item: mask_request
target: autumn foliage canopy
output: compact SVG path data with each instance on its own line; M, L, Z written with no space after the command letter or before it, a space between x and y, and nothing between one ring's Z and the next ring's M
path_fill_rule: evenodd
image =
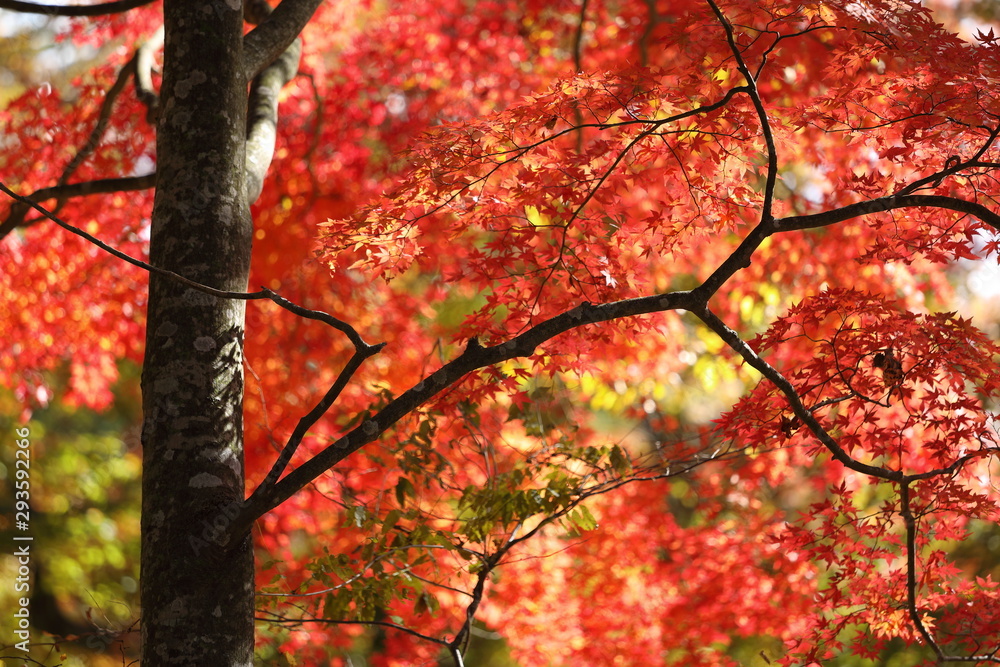
M275 159L255 209L251 289L266 288L295 304L333 314L373 346L345 385L343 370L358 348L352 337L262 299L247 306L245 411L249 496L267 475L301 419L329 390L337 401L303 433L289 471L352 434L368 443L265 515L257 524L260 655L295 655L300 664L339 664L348 650L377 635L371 664L418 665L463 649L475 633L498 632L520 665L750 665L750 658L791 665L823 663L837 655L908 651L913 665L939 661L1000 662L1000 591L989 570L960 559L961 548L1000 518L996 486L1000 344L955 310L948 269L958 261L996 262L1000 241L1000 43L991 32L966 41L940 26L926 7L903 0L589 0L383 3L326 1L304 32L301 70L282 93ZM160 8L150 4L116 16L69 20L61 37L78 45L117 45L66 89L30 88L2 109L1 181L73 225L134 258L147 257L157 105L132 84L137 46L155 39ZM0 207L0 319L12 353L0 356L0 374L27 412L56 400L95 411L108 407L121 364L142 358L146 273L6 196Z

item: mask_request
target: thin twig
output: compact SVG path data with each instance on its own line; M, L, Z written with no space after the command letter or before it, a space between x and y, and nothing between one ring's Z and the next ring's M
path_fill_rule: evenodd
M398 624L383 621L345 620L336 620L320 618L306 618L290 619L278 616L272 612L264 612L271 614L272 618L257 616L255 620L272 623L291 625L309 623L332 625L360 625L390 628L445 647L449 647L449 642L438 638L427 635Z
M83 238L117 258L144 270L173 280L197 291L219 298L250 301L266 299L299 316L323 322L345 334L356 348L370 350L374 348L381 349L382 344L373 346L366 343L351 325L322 311L313 310L297 305L269 289L263 288L256 292L240 292L219 290L189 279L172 271L157 267L135 258L107 244L88 233L66 222L29 198L19 195L0 182L0 190L17 201L29 206L64 229Z
M989 135L982 145L972 157L963 161L959 156L952 156L947 159L941 170L921 179L911 183L894 194L898 196L908 195L925 187L937 187L946 177L954 175L964 170L977 167L996 168L1000 165L981 162L982 158L1000 135L1000 125L999 127L990 130Z
M761 125L761 131L766 145L767 171L761 214L763 221L772 219L773 200L778 170L778 160L776 147L768 116L758 89L755 78L744 59L741 51L736 43L733 27L714 0L706 0L722 26L726 33L727 42L735 59L739 70L746 81L746 89L751 99Z
M87 158L91 156L99 145L109 123L114 104L127 85L129 77L133 75L136 69L136 53L120 70L115 81L108 90L102 102L98 115L97 121L87 140L65 168L56 186L63 186L67 184L69 179Z
M917 590L916 571L917 567L916 544L916 521L910 506L910 490L909 483L905 481L899 484L899 490L901 503L900 510L905 527L907 608L911 621L927 644L935 653L940 664L946 659L944 652L934 639L925 625L917 608Z
M251 504L259 497L269 492L274 486L287 466L298 447L308 431L327 411L335 402L352 377L366 359L381 350L385 343L377 345L361 347L357 349L322 399L304 416L300 420L266 477L246 501Z
M72 197L143 190L155 187L156 173L130 177L101 179L80 182L40 189L26 197L14 195L18 200L11 208L8 217L0 225L0 240L19 227L36 223L49 217L43 213L43 217L25 221L24 216L34 203L40 203L53 198L61 200Z

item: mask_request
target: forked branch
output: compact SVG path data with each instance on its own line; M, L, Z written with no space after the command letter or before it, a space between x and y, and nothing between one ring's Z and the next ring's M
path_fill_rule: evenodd
M902 472L878 466L863 463L851 457L818 421L811 410L805 406L794 387L781 373L762 358L733 330L728 326L706 306L700 306L692 311L705 325L715 333L750 366L759 372L769 381L782 392L796 417L805 424L836 460L851 470L880 479L895 481L903 479Z
M736 41L734 30L732 25L718 6L714 0L706 0L725 31L729 48L737 64L738 69L746 81L746 87L759 121L766 148L767 172L763 195L763 200L761 210L761 219L765 221L772 219L772 212L774 192L778 171L778 160L776 146L766 109L757 87L755 76L748 66Z
M255 28L245 36L243 50L243 71L247 81L254 79L262 70L277 59L293 43L323 0L282 0L280 4Z

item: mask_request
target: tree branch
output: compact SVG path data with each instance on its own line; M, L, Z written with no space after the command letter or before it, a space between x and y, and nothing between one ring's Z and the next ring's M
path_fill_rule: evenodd
M642 314L680 309L691 310L748 363L774 384L786 397L795 415L806 425L837 460L850 469L876 478L900 482L903 478L903 472L862 463L850 457L827 432L803 403L791 383L760 357L731 329L708 309L708 300L736 272L750 264L753 253L766 238L776 232L824 226L862 215L896 208L917 206L945 208L974 214L1000 228L1000 216L979 204L949 197L912 195L903 197L887 197L808 216L795 216L778 220L764 218L740 245L704 283L693 291L643 297L599 305L585 304L547 320L504 343L483 349L474 338L462 354L389 403L385 408L279 481L270 489L245 504L227 536L230 543L248 530L253 521L280 504L350 454L373 440L399 420L470 372L511 359L530 356L537 346L566 331L588 324Z
M382 349L385 343L371 346L358 347L353 355L324 396L309 413L302 417L266 477L246 501L251 504L256 503L258 498L267 495L274 486L287 466L307 432L331 407L364 361Z
M748 67L736 42L733 27L714 0L706 0L725 31L727 42L736 62L737 66L747 83L746 87L761 125L761 131L765 141L767 162L767 171L761 215L761 219L766 221L772 218L773 197L778 170L777 151L768 116L758 89L754 75Z
M407 220L411 223L440 211L464 193L485 182L499 169L518 160L532 150L568 134L588 129L595 129L599 131L611 130L634 125L646 126L641 132L640 139L649 136L659 127L698 115L710 113L727 105L738 93L747 92L746 86L738 86L728 90L722 98L712 103L684 111L667 118L652 120L633 119L608 123L587 123L566 128L529 144L484 153L481 158L491 157L502 158L495 161L487 173L464 183L457 189L438 203L416 217ZM624 153L615 161L616 165L623 158Z
M320 618L308 618L288 619L268 611L272 617L257 616L255 620L279 624L292 625L310 623L333 625L359 625L391 628L416 637L423 640L449 648L448 642L394 623L384 621L344 620L335 620Z
M775 220L763 219L747 236L738 247L695 291L704 296L703 303L741 269L750 266L753 254L765 239L776 233L824 227L869 214L904 208L942 208L972 215L1000 231L1000 215L980 204L953 197L937 195L907 195L903 196L889 196L861 202L814 214L787 217Z
M0 183L0 190L17 200L12 206L8 216L0 225L0 240L20 226L27 226L23 218L31 208L35 208L41 212L44 217L59 223L50 212L37 206L46 200L55 198L61 200L72 197L128 191L144 190L155 186L156 174L152 173L140 176L92 180L41 189L26 197L17 195Z
M574 67L574 72L579 73L583 71L582 58L582 47L589 0L582 0L576 29L574 34L572 51Z
M125 12L144 5L151 4L158 0L117 0L113 2L91 5L45 5L17 0L0 0L0 9L24 13L43 14L53 16L76 17L92 17Z
M506 342L484 348L472 338L463 353L387 404L384 408L278 481L272 488L245 503L239 515L231 524L224 540L229 544L235 543L250 527L255 520L280 504L349 455L375 439L394 424L472 372L504 361L531 356L538 346L563 333L586 325L634 316L680 309L691 310L699 306L693 292L675 292L666 294L640 297L599 305L585 303L542 322Z
M248 502L269 492L291 459L309 428L316 423L335 401L364 360L380 351L385 344L370 345L364 341L354 328L345 322L320 311L308 309L293 303L267 288L252 293L230 292L216 289L188 279L174 272L157 267L132 257L106 244L95 237L62 220L36 203L15 193L0 182L0 190L24 205L35 209L64 229L83 238L116 257L141 269L167 277L196 290L219 298L245 300L269 299L279 306L301 317L321 321L345 334L355 347L355 352L324 397L309 413L302 418L264 481L253 494Z
M703 302L707 303L711 296L715 294L737 271L750 266L753 254L760 245L772 234L776 231L774 219L762 219L740 244L734 252L696 289L703 297Z
M255 300L269 300L288 311L305 318L320 321L345 334L355 347L374 353L381 349L382 345L368 345L351 325L322 311L308 309L293 303L269 289L263 288L256 292L239 292L220 290L194 281L172 271L157 267L129 255L103 242L92 235L64 221L38 204L12 191L0 181L0 190L12 198L33 208L64 229L83 238L112 255L128 263L151 273L166 277L197 291L219 298L250 301Z
M155 127L159 113L159 97L152 85L153 54L163 46L165 32L162 23L157 31L145 42L138 47L134 56L135 67L134 72L134 83L137 98L147 108L146 121Z
M102 102L97 121L86 142L80 149L65 168L57 184L61 186L66 184L72 175L94 152L98 146L108 126L115 101L124 89L130 76L135 72L136 66L137 54L133 54L133 56L120 70L114 83L108 91Z
M907 610L911 621L928 646L934 651L939 663L945 660L946 656L925 625L917 608L917 591L916 570L917 566L916 545L916 521L910 506L910 490L908 481L899 484L900 500L901 504L900 509L905 529Z
M255 26L262 22L272 13L273 9L266 0L244 0L243 6L244 14L244 20L248 23Z
M940 171L918 180L910 184L894 194L897 196L908 195L924 187L936 187L947 177L958 173L966 169L980 167L996 168L1000 165L980 162L982 158L1000 135L1000 126L990 130L987 139L975 154L969 159L964 161L957 155L948 158Z
M906 483L928 479L941 476L948 476L953 474L970 461L987 456L1000 454L1000 448L990 447L989 447L967 454L957 459L947 466L926 471L919 473L904 475L903 480Z
M880 479L898 481L903 479L902 472L863 463L849 456L839 444L818 421L813 414L802 402L793 385L778 371L764 360L744 341L706 306L700 304L690 310L724 341L729 347L740 355L748 365L754 368L783 393L796 417L811 430L816 437L831 453L835 459L851 470Z
M245 36L243 52L243 71L247 81L254 79L264 68L274 61L291 45L323 0L284 0L255 28Z
M301 40L295 39L279 58L269 65L255 78L251 88L249 103L246 154L246 174L245 187L249 204L255 202L262 192L266 175L272 161L277 134L278 100L281 89L296 75L301 55Z
M96 150L108 126L115 101L124 89L130 76L134 78L137 96L147 107L147 122L155 122L158 100L151 81L152 53L163 45L163 26L144 43L137 47L132 57L121 69L105 96L98 113L97 121L87 140L64 169L56 185L36 191L29 198L39 203L53 197L59 199L54 211L61 209L68 197L112 192L144 189L155 186L155 175L149 174L145 176L103 179L69 185L68 181L73 174ZM18 202L11 207L7 217L0 225L0 240L14 229L25 224L25 217L30 208L26 203Z
M903 196L890 196L869 200L814 214L787 217L775 221L775 231L779 232L824 227L863 215L905 208L922 207L947 209L971 215L1000 231L1000 215L980 204L953 197L940 195L905 195Z

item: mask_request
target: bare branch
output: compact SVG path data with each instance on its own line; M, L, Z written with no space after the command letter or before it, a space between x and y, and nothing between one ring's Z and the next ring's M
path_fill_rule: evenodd
M695 291L704 296L703 303L741 269L750 266L754 252L766 238L775 233L823 227L870 214L905 208L940 208L970 214L1000 231L1000 215L980 204L953 197L937 195L908 195L904 196L889 196L857 203L814 214L787 217L776 220L763 219L747 236L740 245Z
M927 644L934 651L940 663L945 660L946 656L925 625L916 604L917 591L916 570L917 566L916 545L916 521L910 506L910 491L909 484L905 482L899 485L901 506L900 511L905 525L907 608L911 621Z
M54 198L62 200L72 197L149 189L155 186L156 173L139 176L93 180L41 189L26 197L16 195L4 187L3 191L18 200L12 206L7 219L0 223L0 240L19 226L25 226L38 220L25 222L24 218L26 214L34 205ZM44 219L52 217L47 212L43 212Z
M272 623L291 625L310 623L333 625L358 625L382 627L394 629L427 641L449 648L448 642L394 623L383 621L343 620L335 620L320 618L306 618L288 619L272 613L270 617L257 616L255 620Z
M355 373L366 359L374 355L384 347L385 343L372 346L359 347L337 377L325 395L308 414L302 417L264 480L251 495L247 502L253 504L258 498L267 494L274 486L284 471L307 432L327 411L334 403Z
M8 10L22 13L43 14L52 16L75 17L93 17L126 12L132 9L155 2L157 0L119 0L102 4L86 5L46 5L16 0L0 0L0 9Z
M384 408L287 475L266 492L245 503L240 514L232 523L227 536L230 545L245 533L256 519L280 504L349 455L375 439L394 424L472 372L508 360L532 356L538 346L565 332L587 325L639 315L681 309L691 310L700 306L693 292L674 292L665 294L640 297L599 305L586 303L546 320L505 342L487 347L482 347L476 339L471 339L463 353L387 404Z
M252 83L248 105L245 186L248 203L256 202L263 190L264 182L273 157L277 133L279 91L297 74L301 53L302 41L296 38L280 56L255 77ZM244 5L244 17L248 23L259 25L270 17L273 10L266 0L245 0Z
M248 204L255 202L262 192L266 175L272 161L277 133L278 100L281 89L296 75L301 55L301 40L295 39L279 58L269 65L255 78L251 89L249 103L246 154L246 175L245 186Z
M703 295L703 302L707 303L709 298L713 295L737 272L742 269L750 266L753 254L756 250L776 229L774 219L764 219L753 229L735 250L696 290Z

